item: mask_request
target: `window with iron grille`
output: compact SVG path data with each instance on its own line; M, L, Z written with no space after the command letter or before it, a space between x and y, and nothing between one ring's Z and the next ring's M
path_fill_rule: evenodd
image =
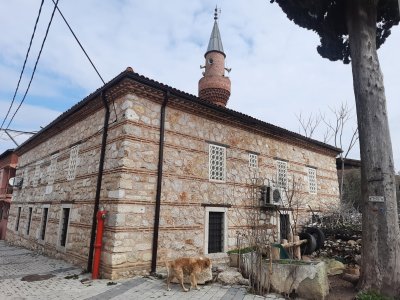
M48 175L48 184L50 184L50 185L54 183L55 176L57 167L57 161L59 154L53 154L51 158L51 162Z
M33 209L34 208L30 207L28 209L28 218L27 222L26 235L29 235L30 231L32 216Z
M290 219L288 214L279 214L280 218L280 240L284 239L288 239L290 234Z
M211 180L224 182L225 180L226 166L226 148L221 146L210 144L209 147L209 179Z
M258 168L258 155L251 153L249 153L249 167L254 168Z
M32 182L32 186L35 187L37 186L40 176L40 164L37 164L35 168L34 174Z
M309 167L308 170L308 174L309 188L309 192L312 194L316 194L317 192L317 186L316 173L316 169L314 168Z
M70 208L62 208L62 216L60 222L60 230L59 245L63 247L65 247L67 238L67 234L69 219L70 212Z
M79 149L79 145L78 145L71 147L70 154L69 165L68 169L67 180L71 180L75 179L77 165L78 163Z
M45 239L46 228L47 226L48 212L49 208L48 207L44 207L42 213L42 218L40 232L40 239L43 240Z
M288 180L287 179L287 162L283 161L277 160L277 185L278 187L283 189L287 189Z
M214 212L210 211L209 213L208 236L208 253L216 253L223 252L224 240L224 212Z
M18 231L19 230L19 226L21 213L21 207L18 207L17 216L15 226L15 231Z

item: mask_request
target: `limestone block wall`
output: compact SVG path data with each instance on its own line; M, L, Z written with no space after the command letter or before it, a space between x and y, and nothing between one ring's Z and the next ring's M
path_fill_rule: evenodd
M49 255L59 257L80 265L86 268L88 256L96 186L102 135L101 129L104 121L104 109L97 109L91 114L67 128L60 128L60 132L20 156L17 172L17 176L25 178L21 189L15 189L13 196L13 201L10 212L7 239L11 242L28 248L37 249ZM114 194L120 187L120 174L116 171L122 166L121 162L124 153L119 151L119 133L121 129L117 121L109 127L105 169L101 196L102 204L108 211L113 211ZM65 247L60 247L60 226L62 214L62 208L70 208L68 224L67 238ZM71 146L78 145L79 148L75 178L71 180L67 179L68 175ZM45 239L41 240L41 231L43 224L43 213L45 208L49 209L48 214ZM106 233L105 244L105 251L109 250L113 243L111 234ZM32 210L32 215L29 234L27 234L29 211L30 206ZM18 232L16 228L17 216L19 206L21 210ZM113 111L109 120L115 120L115 112ZM57 160L54 159L53 154L57 154Z
M217 207L226 211L227 224L224 251L237 247L237 231L248 228L252 221L248 218L255 214L248 204L254 201L252 180L255 176L263 179L276 177L276 158L282 159L288 162L288 173L302 179L306 183L300 193L306 200L301 209L304 220L310 218L309 205L316 211L321 211L338 204L338 186L336 177L335 158L313 151L223 122L199 116L196 112L184 111L176 107L166 106L166 128L164 142L164 153L158 257L158 263L161 268L164 260L184 255L192 255L207 254L206 242L207 238L207 210ZM120 150L124 152L122 181L126 183L121 191L122 195L117 210L115 225L115 238L114 253L108 258L112 263L111 277L117 277L150 270L155 201L159 139L159 113L162 105L131 93L121 101L122 113L126 119L122 128L123 141ZM209 143L226 144L226 180L222 183L209 181ZM279 217L272 211L256 211L260 224L269 224L271 233L277 233L279 225ZM307 184L307 165L317 169L317 179L318 191L316 195L309 194ZM249 152L258 154L258 170L249 167Z
M268 210L254 209L254 202L258 202L254 183L256 178L258 186L261 181L277 177L276 159L288 161L288 175L302 178L305 183L304 188L300 193L307 201L301 209L304 221L309 217L308 204L316 211L323 211L338 204L338 188L335 158L253 130L246 129L220 119L176 106L172 103L167 106L166 113L159 241L157 263L162 268L164 260L184 255L208 254L208 219L210 211L224 212L223 235L223 252L208 255L215 258L223 257L226 250L237 248L237 232L248 230L255 220L277 239L279 228L279 215ZM17 176L24 176L24 186L15 192L9 218L8 239L15 243L42 250L48 254L61 257L85 267L87 263L98 167L104 111L99 109L20 156ZM100 205L108 211L105 228L101 270L102 276L109 278L148 273L151 265L159 148L161 103L153 99L132 92L114 99L115 108L112 112L107 142L105 164L100 201ZM226 178L224 182L209 181L209 144L226 145ZM70 207L70 214L66 247L59 247L60 221L63 207ZM79 142L79 158L75 179L67 180L69 165L70 147ZM309 194L307 187L307 166L317 168L317 195ZM43 211L47 207L49 212L45 241L39 240ZM59 154L53 183L51 177L51 154ZM258 153L258 169L249 167L249 153ZM33 209L29 235L25 234L28 222L29 206ZM14 231L19 206L21 210L19 231Z

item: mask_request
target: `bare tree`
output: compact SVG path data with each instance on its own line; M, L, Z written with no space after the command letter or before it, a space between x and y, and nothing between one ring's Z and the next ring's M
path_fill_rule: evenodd
M343 150L339 155L341 163L341 171L340 194L340 200L342 203L343 197L344 171L344 164L345 160L350 152L357 142L359 137L357 127L352 129L352 134L350 140L345 145L344 135L347 130L347 125L353 118L352 110L347 103L341 103L340 107L335 109L330 108L335 117L335 122L322 118L324 123L332 134L334 146Z
M301 133L305 136L309 138L312 138L322 119L320 115L315 115L311 114L307 116L309 117L304 117L301 112L296 116L296 117L299 122L300 126L299 131Z
M300 132L311 139L322 122L325 126L323 134L323 142L327 143L332 142L334 146L343 150L343 151L339 156L341 163L340 191L340 200L343 201L344 163L350 152L354 147L359 139L357 127L350 129L347 127L354 117L353 110L347 104L342 102L338 108L329 108L333 116L333 121L324 114L319 113L316 117L310 114L308 118L303 117L301 113L297 116L301 128ZM348 132L352 132L350 139L344 137L348 136Z

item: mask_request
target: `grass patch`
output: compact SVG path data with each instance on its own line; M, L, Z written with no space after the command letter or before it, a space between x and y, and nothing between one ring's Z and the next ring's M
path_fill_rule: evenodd
M357 293L356 300L391 300L393 299L382 295L379 293L375 291L368 291L366 292L362 292L358 294Z
M242 254L249 253L255 250L254 247L245 247L247 248L240 249L236 249L228 251L227 254L240 254L238 253Z
M310 265L314 263L305 261L300 260L286 259L280 259L272 262L285 265Z

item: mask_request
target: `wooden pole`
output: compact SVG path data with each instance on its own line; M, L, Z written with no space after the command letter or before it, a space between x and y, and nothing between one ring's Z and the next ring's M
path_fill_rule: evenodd
M298 260L302 259L301 258L301 252L300 247L299 245L295 245L294 248L294 257ZM296 234L293 238L293 242L294 244L299 242L300 240L299 236L297 235Z

